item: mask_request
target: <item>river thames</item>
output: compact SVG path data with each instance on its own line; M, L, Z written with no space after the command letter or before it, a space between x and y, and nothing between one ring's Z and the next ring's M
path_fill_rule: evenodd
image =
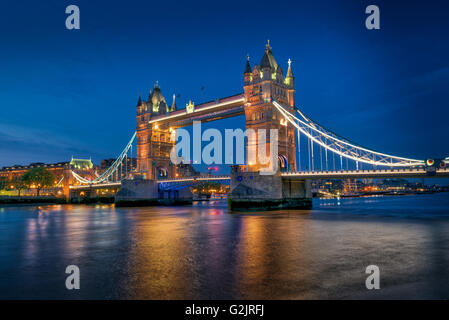
M314 199L314 208L309 211L281 211L257 213L229 213L225 202L200 202L193 206L169 207L116 208L112 205L72 205L6 206L0 207L0 299L278 299L358 299L449 298L449 193L425 195L356 198L336 200ZM67 265L76 265L80 268L81 290L67 290L65 286L65 270ZM365 268L372 263L380 268L380 290L367 290L365 286Z

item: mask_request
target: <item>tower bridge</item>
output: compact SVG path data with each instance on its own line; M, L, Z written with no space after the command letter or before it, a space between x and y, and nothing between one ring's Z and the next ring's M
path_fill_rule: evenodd
M116 161L101 175L91 181L73 172L77 181L82 185L105 185L110 183L110 178L127 157L135 138L137 146L137 169L132 174L133 180L123 180L116 199L126 201L139 201L143 199L163 197L164 191L179 187L180 183L219 179L229 181L231 186L230 201L233 208L269 208L306 207L311 205L310 179L384 178L398 177L403 178L448 177L449 158L421 160L386 154L363 147L339 136L306 116L295 102L295 80L290 59L285 76L282 68L275 60L271 47L268 43L260 63L252 66L247 58L243 76L243 93L196 105L191 100L184 109L177 109L175 95L170 106L166 101L157 82L146 100L139 96L136 108L136 132ZM192 125L194 121L208 122L245 114L245 127L256 132L260 129L270 130L275 129L278 133L277 141L270 141L271 137L267 137L265 141L246 142L246 152L257 150L264 144L268 154L276 142L278 150L277 157L268 163L257 161L234 167L229 176L217 177L179 177L177 166L170 162L170 152L176 143L170 137L173 131L179 128ZM187 190L178 188L175 196L183 199L190 197ZM279 167L275 174L263 175L262 170ZM301 150L301 141L306 142L307 146L306 150ZM82 186L71 188L77 191ZM307 162L306 168L300 166Z

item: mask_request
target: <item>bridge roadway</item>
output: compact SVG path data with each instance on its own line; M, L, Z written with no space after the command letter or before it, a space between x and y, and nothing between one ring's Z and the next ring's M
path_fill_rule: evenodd
M121 182L120 181L118 182L112 182L95 184L91 184L79 185L69 186L69 189L72 190L92 189L106 188L110 188L119 187L121 186Z
M449 168L440 168L436 170L435 175L429 175L427 171L423 168L417 168L413 169L397 169L375 170L352 170L330 171L306 171L283 173L280 175L286 179L297 180L308 179L336 179L359 178L434 178L432 177L441 178L449 178ZM158 183L171 183L191 181L197 180L198 181L208 181L227 180L231 178L228 176L204 176L202 177L189 177L166 180L158 180Z
M331 171L305 171L286 173L281 174L282 178L295 179L342 179L353 178L357 179L368 178L445 178L449 177L449 168L438 168L433 175L427 172L425 168L405 168L407 169L363 170L353 170Z
M353 170L331 171L306 171L283 173L280 175L285 179L293 180L314 179L341 179L356 178L360 179L365 178L449 178L449 168L440 168L436 169L435 174L431 175L423 168L413 168L409 169L396 169L374 170ZM160 184L167 183L176 183L192 181L212 181L229 180L231 176L222 175L203 176L187 177L163 180L159 180L156 182ZM122 182L108 182L110 183L87 185L70 186L70 189L76 190L83 189L98 188L119 187Z

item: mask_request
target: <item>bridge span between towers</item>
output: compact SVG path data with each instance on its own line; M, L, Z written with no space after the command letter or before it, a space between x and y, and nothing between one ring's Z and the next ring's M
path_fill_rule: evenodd
M293 180L297 179L301 180L306 179L365 179L373 178L371 179L394 178L427 178L431 177L440 178L449 178L449 168L439 168L434 172L430 172L423 168L406 168L404 169L354 170L322 171L285 172L280 174L283 179ZM172 183L195 181L219 181L230 180L230 176L205 176L187 177L162 180L157 181L158 184L165 183L165 184Z

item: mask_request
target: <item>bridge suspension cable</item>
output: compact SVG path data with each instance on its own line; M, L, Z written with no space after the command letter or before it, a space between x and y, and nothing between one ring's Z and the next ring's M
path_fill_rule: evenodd
M88 184L92 183L92 181L84 178L76 173L72 170L71 172L73 177L79 182L83 184Z
M301 111L297 110L302 119L297 117L273 99L272 103L281 114L295 127L311 141L312 147L312 168L313 166L313 142L336 154L340 155L341 165L342 168L342 157L358 162L374 165L393 167L401 167L420 166L424 165L424 161L389 155L368 149L355 144L345 139L340 137L309 119Z
M59 186L63 180L64 178L64 176L62 176L62 177L56 185L56 187L60 187Z
M78 181L83 184L97 184L103 182L109 178L113 173L115 173L118 168L122 163L124 159L127 159L127 154L130 149L131 148L133 143L136 136L136 132L134 132L133 136L118 157L113 163L104 173L100 175L96 174L97 177L95 179L91 180L84 178L72 170L72 174L74 178Z

